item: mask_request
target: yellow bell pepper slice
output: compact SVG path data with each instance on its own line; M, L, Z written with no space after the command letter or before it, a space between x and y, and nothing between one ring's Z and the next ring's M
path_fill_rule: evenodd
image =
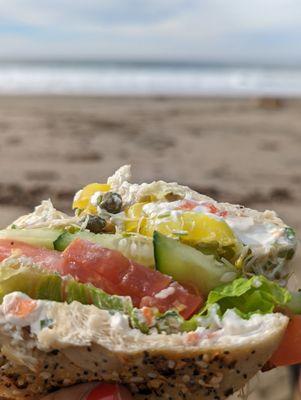
M229 246L237 246L238 242L236 237L232 230L226 222L222 220L206 214L191 212L187 212L179 213L176 218L167 216L162 218L157 217L149 218L143 211L143 206L148 203L136 203L128 209L126 213L127 219L125 223L125 231L130 232L136 232L146 236L151 237L155 231L171 237L178 238L183 242L191 245L216 243L220 246L224 247Z
M146 202L140 202L134 204L128 208L125 213L126 215L125 223L124 224L124 228L126 232L135 232L139 233L144 225L146 224L146 219L143 215L143 206L148 203Z
M147 236L152 236L155 230L165 235L176 237L180 237L182 242L195 245L201 242L206 243L218 242L220 245L225 246L232 245L236 242L236 238L233 232L226 222L207 215L207 214L189 212L185 212L179 215L176 219L168 220L167 218L163 220L158 218L154 219L148 219L146 223L139 232Z
M79 209L84 210L85 213L90 214L96 214L97 210L95 206L91 203L91 198L93 194L99 191L100 192L108 192L110 189L110 185L106 184L95 183L91 183L84 187L79 193L79 195L75 195L75 197L72 206L73 209Z

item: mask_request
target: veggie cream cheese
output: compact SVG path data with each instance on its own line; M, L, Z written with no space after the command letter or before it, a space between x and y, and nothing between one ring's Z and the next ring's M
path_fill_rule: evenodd
M208 215L213 218L225 221L233 231L238 239L245 245L252 249L257 253L261 254L265 254L269 252L271 248L281 241L283 245L290 245L290 240L285 240L284 233L284 228L277 223L255 220L253 216L242 215L236 216L233 214L227 213L224 217L219 214L218 204L214 204L214 208L215 212L210 212L210 204L208 207L208 202L195 202L195 207L191 208L191 212ZM155 223L159 224L163 220L170 221L176 221L179 216L183 215L187 211L179 209L184 201L180 200L179 201L169 202L155 202L143 205L142 211L143 209L143 214L149 218L157 218ZM178 234L185 234L185 229Z
M212 307L209 317L199 319L199 326L196 331L185 333L178 333L180 341L190 346L210 347L215 343L227 343L227 345L236 345L240 343L246 343L254 336L263 331L265 326L268 328L272 321L277 325L277 318L281 324L288 320L284 315L278 314L268 314L264 315L254 314L247 320L240 317L232 310L227 310L223 317L219 317L217 308ZM19 292L14 292L4 297L2 305L0 305L0 325L6 324L20 328L29 326L32 334L37 336L44 330L49 333L43 335L45 338L51 331L60 328L56 324L56 313L57 303L49 301L41 300L32 301L29 297ZM126 315L119 313L112 315L107 311L95 309L95 318L98 311L108 315L109 323L112 331L122 335L129 334L137 340L145 335L137 329L132 329L129 324L129 320ZM11 308L14 303L26 300L34 302L35 308L26 315L21 317L16 315L11 312ZM91 325L91 331L80 332L80 327L76 328L79 332L75 333L78 337L84 334L87 337L92 337L92 330L95 329L93 320L90 315ZM150 334L154 339L160 334L153 330ZM58 322L62 328L59 329L64 329L62 319L58 317Z

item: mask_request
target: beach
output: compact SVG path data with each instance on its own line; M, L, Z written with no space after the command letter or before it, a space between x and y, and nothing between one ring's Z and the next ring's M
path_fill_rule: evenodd
M103 182L121 165L132 164L133 180L140 182L161 179L180 182L219 200L243 204L260 210L273 209L300 234L301 230L301 214L300 210L301 192L301 100L291 100L272 98L234 99L186 97L100 97L66 96L2 96L0 100L0 172L0 210L1 226L5 226L18 216L28 212L43 199L51 197L57 208L70 212L73 193L89 182ZM261 376L259 388L249 399L263 399L273 386L273 400L284 400L288 398L287 374L284 369ZM295 272L290 284L295 287L301 286L301 270L297 270L301 259L300 248L294 262Z

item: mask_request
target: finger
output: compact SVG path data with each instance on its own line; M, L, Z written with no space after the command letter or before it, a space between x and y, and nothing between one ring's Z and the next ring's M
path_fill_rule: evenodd
M98 383L93 382L95 383L84 384L73 386L72 387L60 390L44 397L40 400L85 400L89 394L98 384Z

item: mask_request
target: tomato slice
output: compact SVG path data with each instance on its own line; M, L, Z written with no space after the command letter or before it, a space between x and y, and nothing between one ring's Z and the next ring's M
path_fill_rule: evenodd
M43 248L39 248L22 242L12 240L4 239L0 239L0 261L2 261L9 256L14 252L23 256L30 258L34 264L40 265L44 267L48 270L62 272L63 265L64 263L61 256L60 252L53 250L48 250Z
M203 302L202 297L191 293L176 282L172 282L172 278L157 271L149 269L126 258L120 252L104 248L97 244L78 238L67 247L63 253L57 251L38 248L21 242L6 240L0 240L0 261L10 256L13 251L29 258L32 262L48 270L57 272L63 276L69 275L83 283L90 283L110 294L125 296L130 296L135 307L157 307L161 313L171 309L177 309L184 318L188 318L198 310ZM165 288L167 293L162 292Z
M129 260L117 251L104 248L97 244L81 239L76 239L67 247L63 254L66 264L64 270L65 274L70 274L82 282L89 282L98 287L102 288L111 294L126 295L131 296L137 307L144 296L151 296L164 289L172 282L172 278L157 271L152 270L133 262ZM106 282L105 288L101 283Z
M301 315L294 315L290 320L286 331L280 345L269 361L269 364L272 364L274 366L285 366L297 364L301 363Z
M187 319L193 315L201 306L203 304L203 300L201 296L197 296L188 292L188 290L184 289L179 283L175 282L171 283L167 288L151 297L149 296L143 298L140 304L140 307L157 307L161 313L169 309L177 309L183 318Z
M116 384L114 384L102 383L94 388L89 394L86 398L86 400L132 400L133 398L127 389L123 387Z

